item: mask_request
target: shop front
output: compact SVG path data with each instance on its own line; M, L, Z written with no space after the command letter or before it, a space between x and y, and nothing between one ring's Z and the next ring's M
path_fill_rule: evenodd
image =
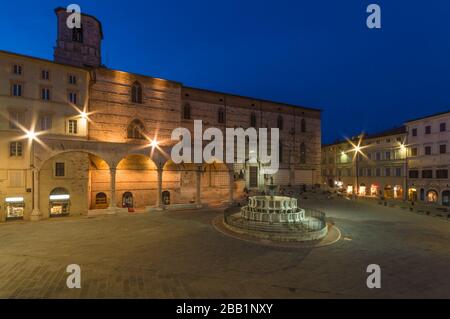
M391 185L386 185L384 189L384 197L388 199L393 199L394 197L394 191Z
M413 202L416 202L418 200L418 196L417 189L415 188L410 188L408 191L408 199Z
M403 197L403 189L400 185L396 185L393 190L394 192L394 198L397 199L402 199Z
M56 217L65 216L70 214L70 195L68 191L66 189L62 188L55 188L51 193L49 197L50 218L51 217Z
M25 202L23 197L8 197L5 199L6 219L7 220L14 220L23 219L24 215L25 206Z
M427 202L430 203L438 203L438 199L439 199L437 191L433 190L431 190L427 192Z
M348 195L352 195L353 193L353 187L354 189L353 185L348 185L347 188L347 193Z
M359 190L359 196L366 196L367 194L367 189L365 184L364 183L360 185Z
M375 184L372 184L370 190L370 196L378 196L379 190L379 186Z

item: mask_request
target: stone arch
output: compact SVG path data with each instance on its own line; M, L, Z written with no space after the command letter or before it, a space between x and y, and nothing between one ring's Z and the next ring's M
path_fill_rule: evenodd
M114 162L112 154L108 152L98 152L94 150L90 150L74 148L71 148L66 150L52 151L49 152L48 150L40 152L36 152L35 157L35 166L37 170L40 170L45 163L49 160L55 157L69 153L83 153L89 155L95 156L99 158L104 160L108 165L108 167L114 167Z
M130 154L125 156L120 160L115 168L116 179L115 190L116 206L124 208L123 195L128 192L132 194L133 200L133 208L139 209L143 209L149 206L155 206L157 199L158 168L154 161L148 156L140 154Z
M438 203L439 201L439 192L437 190L433 189L428 189L426 193L426 202L429 203Z
M41 162L36 173L38 177L38 188L34 191L38 191L38 206L44 218L50 217L51 209L51 205L49 198L51 191L55 189L66 189L70 196L70 215L87 215L89 210L94 208L93 205L95 193L102 191L109 195L110 187L110 164L100 156L91 152L84 150L68 150L58 152L51 154Z

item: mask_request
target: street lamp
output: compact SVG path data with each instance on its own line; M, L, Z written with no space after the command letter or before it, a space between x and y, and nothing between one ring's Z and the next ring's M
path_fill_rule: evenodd
M349 142L353 147L354 148L350 151L355 153L354 162L355 160L356 170L356 182L355 195L358 196L359 194L359 158L363 153L362 151L363 147L361 147L362 141L362 136L361 136L358 142L358 144L354 144L353 142L349 140Z
M32 199L32 213L36 210L40 208L36 207L36 203L35 199L36 193L35 176L36 172L35 173L34 156L34 142L37 138L37 135L33 128L30 130L25 130L26 138L28 138L30 145L30 166L32 177L32 192L33 190Z

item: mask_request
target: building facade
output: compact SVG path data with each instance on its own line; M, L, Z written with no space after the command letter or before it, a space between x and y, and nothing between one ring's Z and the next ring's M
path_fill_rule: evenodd
M218 205L232 201L244 195L244 189L262 191L272 178L279 185L312 185L320 183L321 110L187 87L177 82L107 68L101 64L101 44L103 33L101 24L94 16L82 15L82 29L68 29L65 22L68 16L64 8L55 9L58 23L58 36L54 53L54 62L7 52L0 52L0 159L0 221L22 218L31 220L68 215L82 215L108 212L112 213L122 209L141 209L177 207L198 207L203 204ZM203 131L210 127L224 128L280 128L280 171L271 177L261 174L261 164L228 164L221 162L194 164L174 164L170 157L172 147L171 134L175 128L184 127L193 132L194 120L203 120Z
M448 173L450 168L450 112L443 113L409 121L406 124L408 132L408 146L409 152L408 171L409 169L408 179L409 199L416 201L434 203L446 206L450 206L450 181Z
M404 199L406 190L406 170L407 164L406 131L404 127L400 127L395 129L372 135L362 135L358 137L328 145L323 146L322 151L322 168L323 184L332 189L341 191L351 195L374 197L380 197L398 199Z

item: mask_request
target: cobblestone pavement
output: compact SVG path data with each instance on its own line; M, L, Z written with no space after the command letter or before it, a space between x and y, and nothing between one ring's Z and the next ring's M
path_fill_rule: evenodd
M383 297L420 298L450 298L450 221L410 213L402 210L339 199L311 198L307 200L301 200L304 206L324 210L342 232L344 238L334 245L315 249L294 249L262 246L228 237L215 230L210 223L220 211L163 212L145 215L58 219L39 222L12 222L0 225L0 298L379 298ZM366 269L369 264L380 264L382 271L382 290L369 290L366 285ZM66 287L66 267L70 264L81 265L82 288L71 290Z

